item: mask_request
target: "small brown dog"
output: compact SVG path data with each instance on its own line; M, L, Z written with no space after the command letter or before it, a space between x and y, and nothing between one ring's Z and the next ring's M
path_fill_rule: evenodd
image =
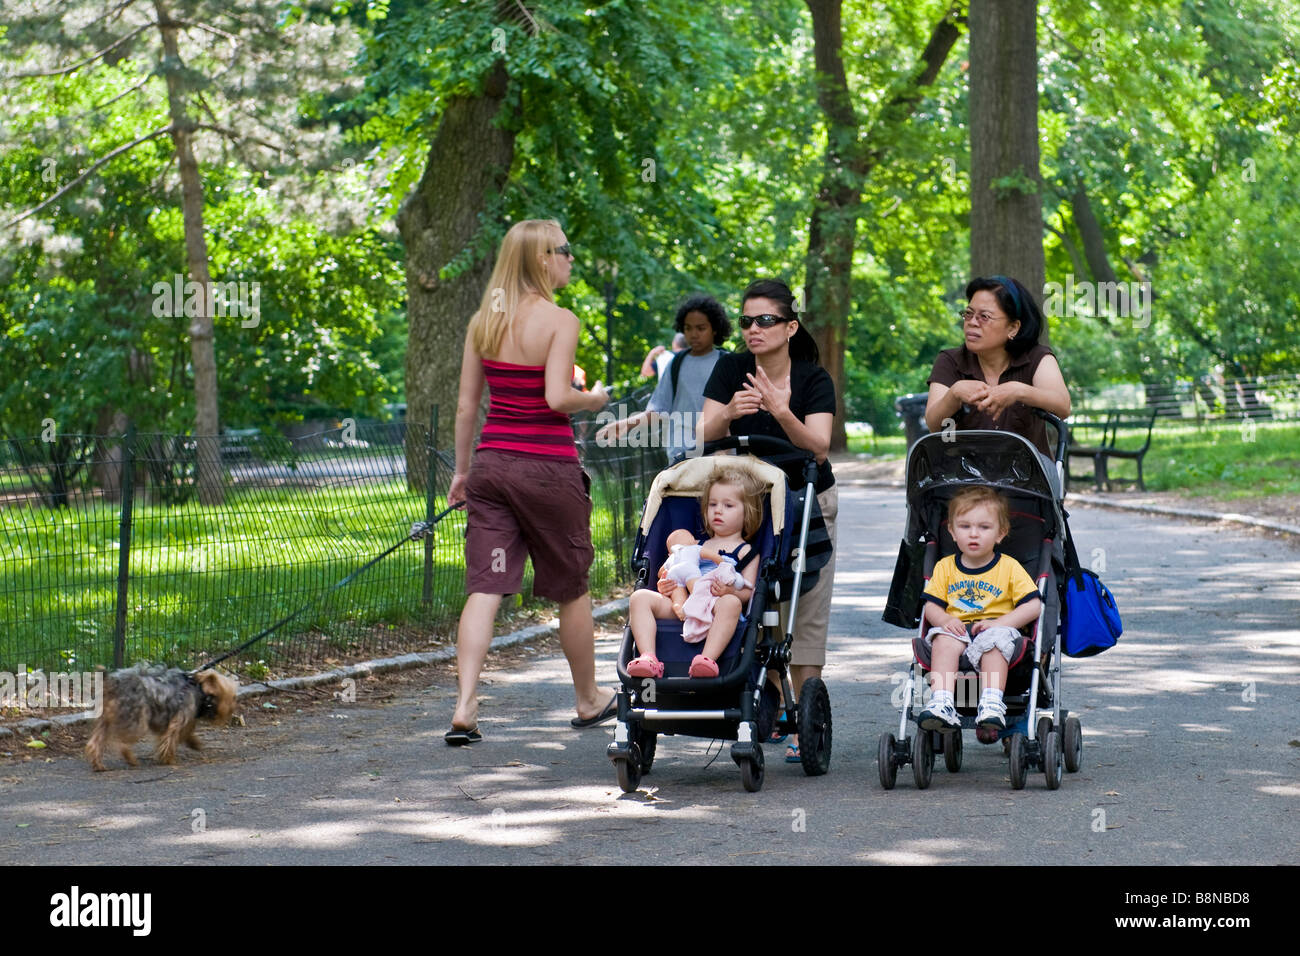
M102 760L106 748L116 747L129 765L138 765L131 747L150 732L157 737L156 758L160 764L173 764L179 743L198 750L202 747L194 732L196 720L203 719L227 723L233 713L238 687L237 682L210 669L193 676L179 669L143 664L109 674L105 680L102 712L86 747L86 755L95 771L105 770Z

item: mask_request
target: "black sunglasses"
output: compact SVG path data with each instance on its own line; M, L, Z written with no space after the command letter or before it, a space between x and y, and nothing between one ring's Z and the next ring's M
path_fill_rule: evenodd
M570 243L565 243L564 245L552 248L547 251L550 253L558 253L565 256L569 256L573 255Z
M770 328L779 323L786 323L791 320L775 314L765 314L757 316L749 316L743 315L738 318L738 323L743 330L748 330L752 325L756 324L763 329Z

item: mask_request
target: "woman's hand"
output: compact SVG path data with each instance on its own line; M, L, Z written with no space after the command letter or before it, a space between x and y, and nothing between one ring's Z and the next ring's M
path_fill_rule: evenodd
M954 383L948 391L963 404L975 405L987 397L990 389L985 382L973 380L964 380Z
M754 388L746 384L742 389L735 392L732 399L726 406L726 413L729 420L733 420L755 414L762 408L762 399L760 393Z
M626 418L611 422L603 426L596 432L594 437L598 444L608 444L640 425L642 421L649 419L649 412L640 412Z
M587 394L590 402L589 411L598 411L604 408L609 400L609 395L603 384L598 380Z
M1021 400L1023 387L1021 383L1010 382L991 387L985 386L985 394L974 403L977 408L987 413L996 421L1013 405Z
M454 506L465 501L468 475L459 473L454 475L448 493L448 506Z
M758 366L755 373L751 373L747 377L752 386L758 393L761 399L761 408L777 418L784 416L788 410L791 396L791 386L789 375L779 384L773 382L762 367Z
M677 586L676 582L669 578L661 572L661 576L657 583L657 589L660 594L671 597Z

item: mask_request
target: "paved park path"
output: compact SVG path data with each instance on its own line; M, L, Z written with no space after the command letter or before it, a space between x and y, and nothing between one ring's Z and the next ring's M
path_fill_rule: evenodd
M810 779L770 747L764 790L746 794L726 748L691 739L661 738L657 762L637 794L622 795L604 751L613 729L571 730L571 690L562 656L546 650L494 670L482 704L483 744L455 750L442 742L455 693L444 669L414 684L379 679L359 684L357 702L331 705L227 730L204 729L209 748L171 768L150 765L95 774L73 757L0 767L0 863L213 864L658 862L1196 864L1297 863L1300 833L1300 547L1253 533L1079 507L1071 518L1085 563L1102 557L1127 626L1119 647L1095 659L1065 662L1063 702L1083 719L1084 767L1051 793L1035 773L1024 791L1011 791L1001 747L981 747L967 734L964 768L954 776L937 763L931 788L918 792L906 767L891 793L877 783L877 737L898 723L889 699L907 662L908 634L879 620L903 522L901 491L845 486L841 492L840 549L827 677L834 714L833 762L829 775ZM617 636L607 629L598 644L600 668L611 674Z

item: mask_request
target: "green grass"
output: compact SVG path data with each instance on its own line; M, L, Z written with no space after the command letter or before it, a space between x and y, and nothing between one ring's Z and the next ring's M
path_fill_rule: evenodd
M846 427L848 452L854 454L865 454L882 458L905 458L907 449L905 435L900 431L896 434L875 434L869 426L858 423L848 423Z
M434 627L455 620L464 601L463 512L454 512L440 523L434 535L432 602L423 606L424 544L410 542L348 585L325 596L331 586L398 541L425 512L425 497L408 493L403 480L306 491L285 488L231 493L222 507L206 507L193 502L173 508L136 505L133 515L127 624L127 657L182 662L229 648L311 601L318 604L269 639L268 659L288 650L292 638L317 648L349 646L374 625ZM68 509L0 508L0 540L7 544L0 556L0 668L89 666L111 663L118 568L119 508L80 502ZM626 576L641 496L620 509L610 504L624 489L596 481L592 527L597 557L591 576L592 592L603 593Z
M1156 427L1144 464L1146 486L1152 491L1174 491L1229 499L1300 493L1300 422L1218 424L1200 429L1183 426ZM1113 461L1109 468L1111 474L1130 481L1136 481L1136 463Z

